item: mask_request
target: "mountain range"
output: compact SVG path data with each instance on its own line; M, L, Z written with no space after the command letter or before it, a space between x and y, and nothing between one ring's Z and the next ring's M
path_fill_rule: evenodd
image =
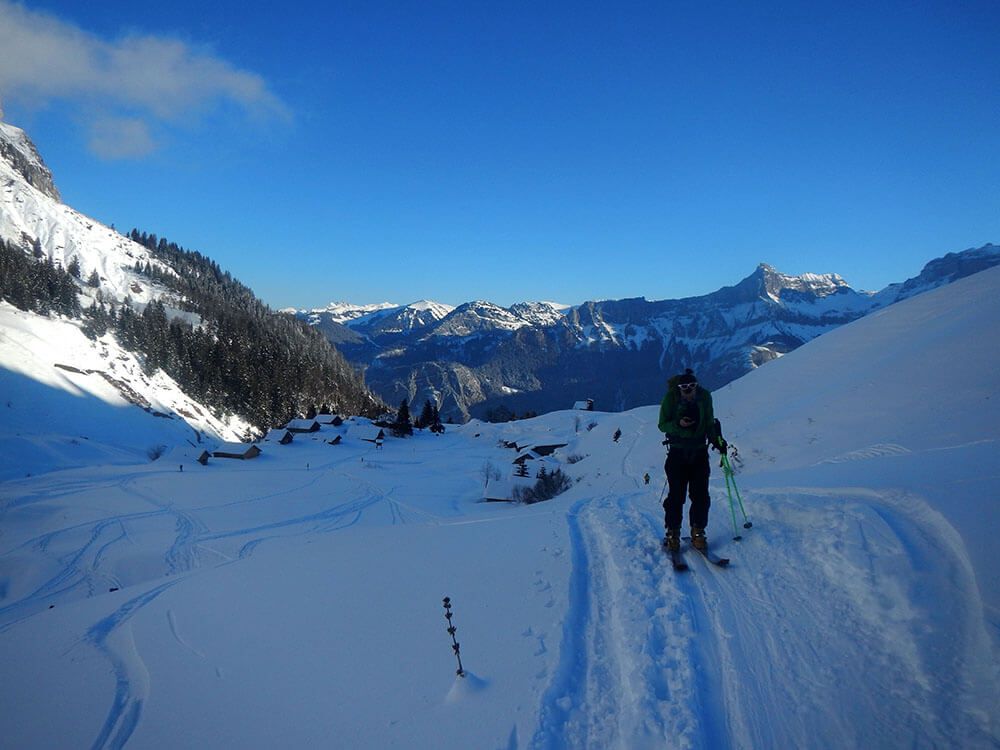
M387 403L435 401L445 419L499 418L566 408L578 400L593 399L599 410L619 411L660 400L668 376L691 366L708 388L717 388L829 331L886 306L1000 263L1000 246L990 245L949 254L928 263L918 276L873 293L855 290L837 274L786 275L763 263L739 283L702 296L653 302L642 298L587 302L573 307L546 302L522 303L506 308L481 300L453 307L424 300L408 305L335 303L323 309L295 311L297 315L319 329L354 364L364 370L367 384Z

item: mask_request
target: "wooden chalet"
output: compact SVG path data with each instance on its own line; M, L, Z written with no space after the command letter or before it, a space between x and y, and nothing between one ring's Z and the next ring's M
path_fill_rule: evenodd
M212 456L218 458L226 458L239 459L243 460L257 458L261 453L260 448L253 444L245 443L223 443L212 452Z
M202 465L207 465L211 454L207 450L203 450L196 460Z
M579 401L575 402L572 408L575 410L594 411L594 400L589 398Z
M367 429L359 429L352 433L352 436L355 436L364 441L373 443L377 447L381 447L385 438L385 432L383 428L372 427Z
M331 445L337 445L341 444L342 440L342 435L337 435L332 439L325 442Z
M536 445L531 448L531 451L539 456L547 456L551 455L560 448L566 447L567 444L554 444L550 445Z
M512 462L513 464L517 465L524 464L530 461L535 461L543 457L532 449L528 449L521 452Z
M513 502L513 495L514 483L510 480L498 480L490 479L484 491L484 502Z
M290 433L311 433L319 431L321 428L320 423L314 419L296 419L290 421L285 427Z
M322 425L328 425L338 427L343 425L344 421L339 415L329 414L317 414L314 420Z
M275 428L270 430L269 430L264 439L265 442L275 442L283 445L287 445L293 441L293 433L287 429L283 428Z
M523 478L531 476L537 477L543 466L546 467L546 471L551 471L558 467L558 462L550 458L546 455L539 454L535 449L529 449L524 451L516 458L512 462L513 477L518 478Z

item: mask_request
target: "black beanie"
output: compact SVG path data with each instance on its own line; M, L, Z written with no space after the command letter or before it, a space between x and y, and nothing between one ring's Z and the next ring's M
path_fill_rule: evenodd
M698 382L692 370L688 367L683 374L679 376L677 382L679 385L682 384L697 383Z

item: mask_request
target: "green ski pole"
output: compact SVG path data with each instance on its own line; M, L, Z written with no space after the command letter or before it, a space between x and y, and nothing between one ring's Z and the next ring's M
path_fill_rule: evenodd
M731 481L732 488L735 493L742 514L744 518L743 528L747 529L752 528L752 522L748 519L742 499L735 481L734 472L728 460L727 456L723 453L722 460L722 465L727 481L727 491ZM735 527L735 510L733 510L734 520ZM732 498L730 494L730 501L732 504Z
M724 476L726 481L727 493L731 513L734 532L733 540L738 541L742 538L739 534L737 526L737 522L729 472L726 468L725 456L724 454L720 461L720 465L723 469Z

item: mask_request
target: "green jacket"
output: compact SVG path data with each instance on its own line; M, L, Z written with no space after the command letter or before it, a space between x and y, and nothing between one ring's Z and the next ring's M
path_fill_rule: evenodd
M713 403L710 392L698 385L694 401L697 407L699 417L695 427L681 427L679 423L682 413L680 407L683 398L672 378L666 394L661 403L658 426L661 432L665 433L672 446L687 448L699 448L716 439L716 433Z

